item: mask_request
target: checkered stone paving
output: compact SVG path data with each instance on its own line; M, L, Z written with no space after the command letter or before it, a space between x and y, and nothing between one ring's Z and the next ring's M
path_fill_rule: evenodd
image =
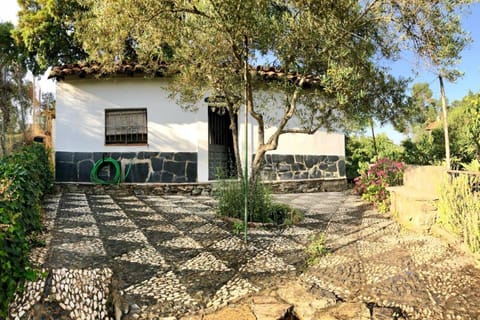
M249 240L246 244L242 235L234 234L231 225L215 216L216 200L205 196L190 197L179 195L163 196L137 195L125 196L67 193L53 196L45 201L44 223L46 231L43 237L47 246L33 249L30 257L35 267L42 268L45 277L27 283L25 293L17 295L11 306L11 318L16 319L179 319L186 315L203 310L210 312L283 281L297 278L306 285L328 291L343 301L361 302L381 308L396 308L403 316L413 319L480 319L480 271L472 266L471 260L449 248L441 241L432 237L401 232L394 221L372 210L366 210L359 198L343 193L295 194L275 195L275 201L288 203L304 212L305 219L295 226L282 229L253 228L249 230ZM317 265L304 272L304 250L313 235L325 232L330 253L321 259Z
M55 272L54 277L28 286L29 292L18 302L33 300L32 304L23 305L15 315L30 313L34 303L42 303L53 308L52 303L60 311L56 313L60 319L107 319L114 316L113 305L100 307L102 301L92 295L94 289L106 293L105 288L96 288L100 285L91 278L92 287L74 279L81 276L81 269L96 275L102 270L108 273L106 286L113 289L121 302L117 302L125 319L133 318L148 319L163 317L177 317L205 308L216 308L262 288L254 278L257 274L266 279L278 273L296 275L296 268L282 259L283 251L280 247L282 243L288 244L288 252L303 248L295 239L298 232L280 236L278 232L252 228L251 241L246 244L241 237L234 235L230 225L214 216L216 201L209 197L163 196L115 196L65 193L47 200L45 205L50 221L52 239L50 247L44 249L43 260L38 264L46 270L62 270L62 280ZM277 236L280 240L273 244ZM86 316L94 312L96 316Z

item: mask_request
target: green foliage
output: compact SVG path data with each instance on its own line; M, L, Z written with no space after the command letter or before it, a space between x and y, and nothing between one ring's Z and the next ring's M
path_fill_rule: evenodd
M460 236L472 252L480 252L480 193L472 191L472 186L467 175L461 175L457 177L452 177L441 185L438 206L438 213L437 222L441 224L445 229Z
M374 161L376 157L373 145L373 141L371 137L360 136L351 136L346 138L346 163L347 179L353 179L359 176L361 165L370 163ZM378 158L387 158L400 161L403 157L403 148L397 145L391 140L390 140L386 134L381 134L375 137L377 146Z
M49 164L48 154L42 145L35 144L27 147L20 151L0 160L0 266L2 271L0 278L0 318L5 318L8 305L19 283L25 279L31 279L36 275L29 267L27 257L29 246L29 238L32 233L40 230L41 226L40 219L40 206L43 197L52 185L53 180Z
M434 165L440 163L445 157L445 150L443 129L437 128L429 132L423 133L417 136L415 140L409 139L404 140L401 144L404 150L403 158L406 164L425 165Z
M318 263L321 258L329 253L329 249L326 245L326 237L324 233L319 233L316 235L312 235L309 240L310 240L305 252L306 254L306 262L307 266L312 266Z
M271 197L269 188L257 180L253 187L249 185L248 208L248 222L273 223L277 225L287 224L295 224L303 219L303 214L299 211L286 204L273 203ZM215 196L218 201L218 215L244 220L244 185L243 181L233 180L220 180ZM234 231L240 226L234 225Z
M475 158L472 162L468 163L462 163L462 167L467 171L475 171L480 172L480 161L476 159Z
M23 56L24 48L16 44L12 36L15 27L7 21L6 23L0 23L0 116L2 132L0 134L1 152L4 155L10 152L7 139L7 134L11 134L16 130L18 120L18 124L24 135L26 131L27 111L31 104L31 83L24 80L27 72L25 57Z
M480 94L473 94L471 92L460 101L454 101L451 108L449 109L448 122L450 142L450 147L453 167L459 168L462 163L468 163L475 159L480 159ZM427 107L427 112L424 116L427 121L414 127L414 134L413 139L408 139L402 142L402 146L404 149L404 161L409 164L428 165L441 163L445 157L445 151L443 127L441 124L443 121L437 113L437 120L433 119L434 111L439 108ZM427 130L427 126L431 126L436 124L436 126ZM428 101L427 97L422 97Z
M239 219L243 221L244 217L244 210L245 206L244 201L244 185L243 181L231 180L220 180L216 195L218 202L218 214L222 216L226 216ZM258 181L253 187L249 185L248 210L248 222L261 222L265 223L271 220L269 216L271 203L271 197L269 189Z
M358 194L362 196L362 198L374 204L380 212L387 212L389 209L389 193L387 187L392 186L401 185L403 181L404 163L393 161L387 158L383 158L378 160L367 168L362 170L360 177L355 178L355 187L354 191Z
M269 215L272 222L278 225L284 224L285 225L293 225L298 223L303 220L303 213L297 209L293 208L287 204L279 203L271 203L269 207L270 215Z
M235 221L233 224L232 228L232 232L236 235L238 235L244 231L244 227L245 227L243 222Z
M50 66L54 64L73 63L85 59L87 56L80 43L74 38L76 27L76 16L88 9L78 0L61 0L57 1L45 0L19 0L20 9L18 26L14 33L15 40L24 47L27 53L26 61L30 70L35 74L39 74L43 72Z
M449 111L449 126L452 154L462 162L469 162L474 159L480 159L480 93L474 94L471 92L460 101L456 101L453 106Z

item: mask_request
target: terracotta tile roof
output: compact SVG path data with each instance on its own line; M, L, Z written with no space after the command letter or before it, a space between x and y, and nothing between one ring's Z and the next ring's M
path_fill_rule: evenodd
M105 71L100 64L90 63L78 63L53 67L49 75L49 78L55 78L58 80L75 77L84 78L90 76L99 76L104 77L114 75L120 75L133 76L136 74L146 74L146 69L142 64L128 63L120 64L115 67L114 71ZM252 67L250 73L255 77L264 81L282 80L286 78L290 82L294 83L298 81L301 75L296 72L288 72L272 67L257 66L256 68ZM316 75L308 75L304 83L305 86L320 85L321 81L320 77ZM161 77L164 76L168 66L166 62L161 62L155 76Z
M108 76L114 74L132 76L135 74L145 74L146 68L140 64L129 63L119 64L114 67L114 71L107 71L99 64L86 62L79 64L80 63L62 65L53 67L49 75L49 78L55 78L58 80L62 80L68 77L77 76L80 78L84 78L88 76ZM162 76L164 71L167 69L167 64L163 62L159 64L159 67L156 76Z

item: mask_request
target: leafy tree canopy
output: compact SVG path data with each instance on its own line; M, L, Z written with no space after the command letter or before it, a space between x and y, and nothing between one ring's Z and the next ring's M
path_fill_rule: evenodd
M176 74L173 90L179 100L186 106L206 95L222 96L230 110L236 112L243 103L250 115L257 121L259 145L254 162L254 171L258 169L265 152L276 148L281 134L292 132L314 133L321 126L336 128L352 123L367 124L373 117L382 123L390 121L400 128L416 112L405 94L407 80L393 78L379 63L380 58L395 59L402 50L410 49L449 80L457 77L454 67L469 39L460 27L459 7L470 2L466 0L412 1L344 0L306 1L250 0L132 0L128 1L62 0L20 0L22 8L17 36L26 46L35 62L36 70L41 70L52 63L64 63L86 58L101 63L107 71L118 63L135 60L154 74L163 60L169 63L169 72ZM251 71L254 64L265 64L278 68L278 81L257 83L258 74ZM283 97L272 105L258 103L257 94L269 91ZM277 128L270 136L266 136L265 129L269 122Z
M30 94L31 87L29 83L24 81L27 70L24 63L24 47L16 45L12 35L15 26L9 22L4 23L0 23L0 117L1 123L0 142L2 154L6 154L7 150L5 138L8 131L14 129L17 118L20 118L20 127L25 134L26 112L30 104Z
M20 6L18 26L14 32L14 36L17 42L23 45L28 53L27 66L35 75L42 73L50 66L58 64L77 62L86 58L87 56L80 43L74 39L76 19L74 17L87 9L76 0L17 0Z

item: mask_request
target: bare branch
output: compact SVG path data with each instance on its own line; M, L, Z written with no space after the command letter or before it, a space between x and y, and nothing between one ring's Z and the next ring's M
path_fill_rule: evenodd
M303 134L307 134L311 135L317 132L320 128L321 127L315 127L317 128L309 129L285 129L280 132L280 134L293 133Z
M266 144L260 146L261 149L267 151L273 150L277 149L279 137L290 119L292 118L296 109L296 104L302 87L306 79L303 75L298 84L298 86L295 90L291 99L290 99L288 107L277 129L268 140Z

